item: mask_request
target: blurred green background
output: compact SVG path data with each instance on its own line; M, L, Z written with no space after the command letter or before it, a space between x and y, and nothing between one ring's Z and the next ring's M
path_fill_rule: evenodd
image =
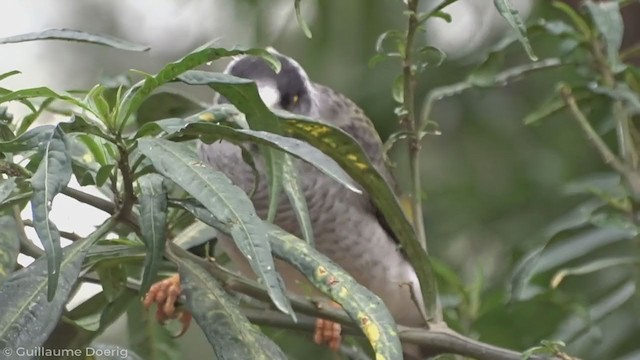
M616 229L595 229L582 223L558 234L552 227L566 228L590 197L570 190L585 181L612 182L607 168L586 140L576 123L563 111L534 126L525 126L522 119L553 94L556 83L574 81L579 76L564 68L535 73L505 87L471 90L437 103L431 119L438 123L441 135L425 137L422 156L427 236L431 253L441 264L441 287L451 327L494 344L522 350L548 339L568 341L569 351L586 359L640 359L640 309L634 282L628 282L628 275L636 270L624 267L604 270L588 276L567 279L558 289L550 289L549 279L556 270L588 259L625 250L630 237ZM391 91L392 81L401 69L398 62L390 59L371 68L367 62L375 53L376 38L387 29L404 29L403 3L399 0L302 1L303 11L314 37L307 40L296 23L292 1L262 0L121 1L117 2L68 0L44 3L35 1L3 2L0 6L5 21L0 27L0 37L53 27L64 27L109 34L153 46L149 53L131 54L94 46L54 42L5 45L0 48L0 65L4 71L20 69L24 75L3 81L3 86L14 89L45 84L55 89L88 88L102 78L123 73L132 68L151 73L206 41L214 40L216 45L272 46L298 60L314 81L328 85L352 98L371 117L384 140L398 128ZM449 9L453 23L435 20L418 41L439 46L448 56L444 63L419 75L419 103L431 89L464 80L495 44L511 32L489 0L461 0ZM562 17L547 1L511 0L529 22ZM553 241L541 257L535 277L513 288L520 260L553 237ZM540 58L558 56L563 41L545 36L531 36L534 49ZM408 171L405 145L400 141L391 153L397 178L405 188ZM530 62L518 43L504 51L505 67ZM180 87L175 89L207 101L213 96L207 89ZM196 341L201 345L196 352L208 351L202 337L180 339L185 344ZM637 6L627 9L633 27L639 17ZM194 348L189 345L184 358L193 358ZM435 2L423 0L425 9ZM106 338L116 341L118 336L111 334ZM628 42L636 33L627 32ZM213 64L218 70L225 64Z

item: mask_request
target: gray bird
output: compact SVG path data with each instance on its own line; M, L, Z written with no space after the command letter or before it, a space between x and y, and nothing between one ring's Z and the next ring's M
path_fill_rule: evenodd
M338 264L358 281L379 296L389 309L398 324L409 326L424 326L425 322L406 284L414 284L413 293L421 299L418 280L415 272L398 247L398 243L366 193L359 194L348 189L305 162L296 160L295 165L307 203L317 249ZM312 82L302 67L293 59L272 51L281 63L281 70L276 74L262 58L247 56L237 58L228 65L225 73L255 81L265 104L273 109L280 109L314 118L340 128L351 135L361 146L379 172L392 184L393 180L384 163L382 143L372 123L360 108L348 98L325 86ZM199 144L198 148L203 161L227 175L235 185L250 193L254 186L254 170L243 161L241 148L231 143L222 141L211 144ZM261 178L252 198L257 213L264 218L268 210L269 194L264 162L256 155L255 163ZM277 259L276 265L289 290L307 295L310 287L305 285L306 279L292 267ZM301 235L294 211L283 194L274 223L292 234ZM250 265L231 240L219 242L244 275L253 276ZM217 96L216 103L226 103L226 99Z

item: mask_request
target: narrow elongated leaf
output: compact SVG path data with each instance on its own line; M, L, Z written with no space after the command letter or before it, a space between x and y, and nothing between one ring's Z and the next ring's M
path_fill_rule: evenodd
M0 348L16 349L22 347L29 349L42 345L56 325L73 286L77 280L81 269L82 262L89 247L106 234L114 224L114 220L110 219L102 225L86 239L79 241L64 249L64 259L61 263L60 272L60 284L52 300L47 299L47 289L48 280L47 259L41 258L25 268L15 272L0 286Z
M94 34L82 31L62 28L63 29L50 29L39 32L35 32L2 38L0 38L0 44L16 43L40 40L60 40L81 42L102 45L129 51L146 51L150 49L150 46L140 45L108 35L100 34Z
M28 130L28 129L48 107L54 100L54 98L46 98L42 103L37 110L37 111L30 114L24 117L20 123L18 128L16 132L17 134L21 134Z
M0 96L0 104L10 101L17 101L40 97L60 99L79 107L87 111L92 112L92 110L85 104L76 98L64 93L58 93L46 87L37 87L33 88L23 89L7 93L7 94ZM34 112L38 111L32 107L31 110Z
M625 70L626 66L621 62L618 56L620 47L621 47L624 33L624 25L618 1L612 1L596 2L588 0L585 3L587 9L591 15L597 28L599 33L604 37L606 45L606 50L609 63L615 74Z
M209 242L217 236L217 231L209 226L201 222L196 220L173 238L173 243L184 249L189 249Z
M600 259L594 261L590 261L585 264L573 267L562 269L555 273L550 283L552 288L558 287L563 280L568 276L583 275L618 266L640 264L640 259L636 257L620 257Z
M306 37L310 39L312 38L312 34L302 14L300 4L301 0L294 0L294 6L296 15L296 19L299 25Z
M178 263L182 287L186 297L186 302L195 319L206 335L218 359L227 360L262 359L266 360L287 359L280 349L254 326L248 320L240 311L238 307L222 288L215 278L193 260L188 258L189 254L180 249L176 249L176 253L181 257Z
M194 101L180 94L169 92L159 92L151 95L143 102L137 112L136 121L139 127L156 120L170 118L181 118L200 111L204 110L205 106L202 106Z
M17 225L13 216L11 213L5 214L0 213L0 284L12 273L16 265L17 259L19 253L20 243L19 241Z
M251 129L266 131L277 134L281 134L280 125L278 119L264 103L261 98L255 82L226 74L214 73L202 71L188 71L177 78L181 81L193 85L207 85L216 91L243 113ZM266 160L269 189L269 197L268 218L271 222L275 217L282 187L282 178L284 159L284 154L272 149L261 147L261 151Z
M312 246L314 245L313 231L307 203L293 162L290 156L286 155L284 160L283 187L296 216L302 235L306 242Z
M367 194L371 194L373 202L382 213L415 269L420 282L424 300L427 306L434 307L437 303L435 298L436 290L435 280L427 254L419 245L413 227L406 217L394 192L384 178L371 163L367 156L355 140L349 135L341 130L326 124L310 119L287 113L278 113L282 123L283 132L287 135L307 142L331 157L354 179L360 184Z
M124 97L119 113L120 118L118 120L122 129L131 114L137 111L146 98L157 88L166 83L173 80L181 74L200 65L225 57L246 54L263 57L270 63L279 66L273 56L266 51L261 49L233 49L229 50L220 48L200 48L189 54L177 61L167 65L156 74L145 79L128 90Z
M186 146L159 139L139 139L138 145L141 152L150 159L157 171L173 181L199 201L222 222L231 225L232 229L231 234L238 247L248 259L254 271L265 284L274 303L279 309L285 313L293 315L290 305L284 293L284 289L278 274L275 269L267 236L262 222L255 213L251 201L241 189L231 184L228 178L223 174L212 169L201 162L193 151Z
M141 301L132 301L127 312L127 322L129 338L129 347L138 354L145 360L169 360L180 359L184 356L179 345L178 340L173 337L167 327L161 325L154 317L151 313L144 308Z
M13 70L8 72L0 74L0 81L4 80L5 79L14 75L21 74L21 72L17 70Z
M211 143L222 138L238 141L246 141L272 147L286 152L313 165L325 174L355 192L361 192L358 186L344 170L334 160L318 149L310 145L306 142L296 139L262 131L256 131L248 129L235 129L227 126L210 123L192 123L183 126L179 131L178 136L198 137L202 141L206 143Z
M34 128L11 140L10 141L0 142L0 152L9 152L11 153L29 150L43 146L51 137L55 127L50 125L45 125Z
M361 329L371 344L376 354L376 359L402 359L402 353L395 322L382 301L378 297L356 281L347 273L325 256L300 239L271 224L265 223L268 230L269 240L275 255L291 264L307 277L320 291L342 306L347 313ZM180 205L203 222L225 233L231 233L229 226L220 222L205 209L199 206L192 201L180 201Z
M4 202L13 192L17 187L16 183L15 178L11 177L5 180L0 178L0 204Z
M513 6L509 0L494 0L494 4L499 13L502 15L509 24L516 32L517 35L520 42L524 48L527 54L532 61L537 61L538 59L534 53L530 43L527 37L526 28L517 10Z
M70 180L72 175L71 160L64 132L57 126L45 146L43 158L37 170L31 179L33 194L31 201L34 227L47 255L47 260L49 276L48 299L53 299L57 285L62 255L60 240L60 235L56 227L49 218L52 202L54 198Z
M145 295L157 275L163 255L166 237L167 203L167 195L163 183L163 179L160 175L154 174L148 174L141 177L139 181L141 192L139 197L140 207L140 222L142 235L147 249L147 255L144 262L144 269L140 293Z
M106 133L106 129L100 123L93 121L87 121L84 117L73 114L69 122L63 122L58 125L67 133L78 133L95 135L102 138L109 140L112 138Z
M591 35L591 30L589 26L582 16L575 11L571 6L564 2L560 1L553 1L552 6L566 14L573 22L575 27L579 30L582 35L583 39L588 39Z

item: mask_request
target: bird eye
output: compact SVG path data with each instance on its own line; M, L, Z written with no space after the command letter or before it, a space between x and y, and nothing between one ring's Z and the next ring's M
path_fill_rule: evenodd
M299 96L298 95L294 95L292 99L293 105L296 105L297 104L299 100Z

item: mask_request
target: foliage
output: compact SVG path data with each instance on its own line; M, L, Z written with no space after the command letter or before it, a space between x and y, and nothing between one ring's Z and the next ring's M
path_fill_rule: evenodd
M0 239L0 348L32 347L55 343L56 348L84 348L93 342L120 314L135 314L136 290L143 294L164 271L179 269L185 285L186 304L220 358L286 358L287 347L277 348L277 336L268 336L252 327L251 322L285 328L305 327L305 314L326 316L343 323L348 332L365 334L370 344L359 356L372 350L377 358L398 359L400 351L399 339L427 344L439 330L422 330L423 338L413 337L412 330L399 329L377 298L313 248L304 204L297 202L296 177L288 163L291 156L303 159L356 192L356 183L372 194L418 269L432 319L442 317L454 329L497 345L524 350L523 357L549 356L569 359L569 353L587 357L595 350L597 358L613 358L634 350L632 335L637 321L614 331L618 345L596 350L584 341L584 334L595 336L612 316L621 316L634 307L639 261L637 212L640 187L639 131L635 119L640 113L640 70L629 62L638 51L620 49L624 28L620 11L625 2L586 2L579 12L560 1L553 1L555 15L524 24L508 0L494 2L498 10L515 30L514 35L497 45L464 79L428 90L421 112L416 110L419 75L444 62L444 53L431 45L416 46L415 36L430 18L451 19L445 8L456 1L444 1L429 12L419 13L417 0L408 0L408 31L390 30L379 36L371 65L388 58L401 60L402 72L392 84L401 131L388 137L387 149L405 139L409 145L414 233L393 193L353 139L339 129L285 113L272 113L261 101L254 83L222 74L192 70L199 65L236 54L262 55L277 69L279 65L265 50L212 48L204 46L133 85L97 85L83 94L68 94L41 87L13 91L0 89L0 104L20 100L32 113L16 120L0 108L0 223L4 232ZM580 197L576 210L549 224L538 242L525 244L511 273L508 287L489 288L480 274L470 285L449 263L420 250L428 244L423 228L420 147L441 132L436 103L474 89L488 91L559 68L549 99L523 119L526 125L536 125L546 118L567 115L610 168L608 173L566 184L567 196ZM279 183L296 206L306 242L280 230L257 216L248 197L221 175L201 165L192 145L194 139L211 142L221 139L259 144L270 159L270 183ZM196 219L220 232L230 234L247 257L261 282L249 282L192 256L167 241L177 239L191 246L209 240L193 229ZM54 198L61 193L110 213L111 217L83 240L56 228L49 216ZM275 270L272 253L298 267L324 293L343 306L345 311L320 311L306 301L286 293ZM109 37L68 30L49 30L0 40L4 43L49 39L67 39L139 51L147 48ZM162 90L171 81L208 86L227 97L234 106L200 107L197 102ZM529 37L538 41L555 41L558 49L538 62L504 66L510 43L520 41L530 59L536 60ZM143 334L171 349L165 354L154 354L138 337L131 345L143 358L162 358L175 351L172 340L156 328ZM81 283L98 281L104 291L70 311L64 306ZM33 126L38 117L62 102L72 106L68 120L56 126ZM103 200L67 186L72 175L83 185L97 187L111 199ZM314 278L321 268L324 275L342 279L349 292L325 286L324 278ZM16 269L17 250L38 260L23 269ZM24 233L24 226L34 226L45 251L41 251ZM312 37L297 0L294 8L304 33ZM482 358L457 343L446 351ZM256 304L278 308L261 317L251 310ZM160 111L170 98L181 110L179 114ZM31 204L34 221L23 221L19 211ZM58 340L55 335L65 325L77 335ZM75 243L63 249L59 238L67 237ZM435 277L439 280L441 304L436 299ZM18 73L10 71L0 75L0 80ZM248 129L237 120L245 117ZM504 358L519 358L510 352Z

